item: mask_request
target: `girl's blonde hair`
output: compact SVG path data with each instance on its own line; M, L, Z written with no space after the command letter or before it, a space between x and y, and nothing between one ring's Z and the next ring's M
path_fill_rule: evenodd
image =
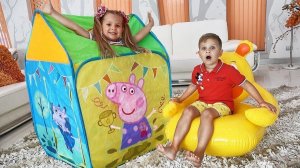
M123 19L122 25L123 25L122 39L125 47L127 47L131 49L132 51L137 52L143 52L147 51L143 48L138 46L134 39L132 35L126 19L122 14L122 12L114 10L107 10L103 16L101 17L94 16L94 23L93 32L94 38L98 45L100 52L101 56L102 54L104 58L107 58L116 57L116 53L115 52L111 47L107 40L104 36L102 32L102 27L103 19L107 13L108 13L122 17Z

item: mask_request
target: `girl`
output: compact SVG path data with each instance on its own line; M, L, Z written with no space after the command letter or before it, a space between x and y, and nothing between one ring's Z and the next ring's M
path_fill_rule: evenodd
M55 10L52 5L50 0L46 0L39 2L35 2L35 6L43 12L53 17L59 22L79 35L96 41L100 51L100 54L106 57L114 57L117 55L113 50L110 45L121 45L129 48L133 51L138 52L143 52L147 51L136 44L145 37L150 31L154 24L154 20L149 12L148 15L149 23L139 32L133 37L130 31L128 24L129 19L124 12L113 10L108 10L106 7L102 6L99 8L94 18L94 28L90 31L86 30L72 21L62 15Z

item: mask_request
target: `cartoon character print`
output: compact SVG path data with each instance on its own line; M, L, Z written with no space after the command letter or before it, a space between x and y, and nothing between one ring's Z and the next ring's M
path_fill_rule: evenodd
M66 111L66 107L62 108L58 105L59 106L53 106L55 105L51 104L52 116L53 120L58 127L60 131L63 136L65 143L66 146L68 150L70 150L73 154L73 148L75 144L75 141L71 131L71 127L68 116L67 117Z
M203 74L197 73L195 77L197 82L197 84L201 84L203 80L202 75L203 77Z
M197 73L195 77L198 85L199 85L200 89L203 90L204 88L202 84L203 78L203 74L201 73Z
M121 148L122 149L126 148L150 137L151 137L152 131L148 121L146 117L144 116L147 110L147 103L146 98L142 89L144 81L141 77L138 82L136 86L135 81L135 75L131 74L129 78L129 82L117 82L109 84L106 89L106 95L109 100L118 105L118 111L120 119L124 122L123 129L123 134Z

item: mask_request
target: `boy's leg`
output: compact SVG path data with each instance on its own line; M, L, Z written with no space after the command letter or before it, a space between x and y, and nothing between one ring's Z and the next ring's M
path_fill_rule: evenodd
M205 150L212 136L214 129L214 119L218 118L219 116L219 114L217 110L213 108L208 108L202 112L201 115L200 119L201 119L200 125L198 129L198 144L196 150L193 152L195 153L187 152L187 159L193 162L194 166L199 167L201 164L202 158L203 160Z
M176 156L176 154L183 139L185 137L189 130L191 125L191 122L196 118L200 116L200 112L199 111L196 107L192 106L188 106L184 111L181 116L177 124L175 131L173 140L170 145L165 147L162 145L161 144L157 146L157 149L162 153L166 155L169 159L174 160Z

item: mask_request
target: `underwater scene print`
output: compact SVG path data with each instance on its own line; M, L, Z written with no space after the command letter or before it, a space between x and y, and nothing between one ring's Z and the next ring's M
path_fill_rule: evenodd
M69 65L63 64L51 63L39 61L26 61L26 75L27 85L30 97L33 120L37 136L42 146L49 155L66 161L72 165L81 166L85 167L86 163L85 157L88 153L84 136L83 137L82 129L79 128L82 122L78 114L80 111L74 88L75 88L73 80L72 71Z

